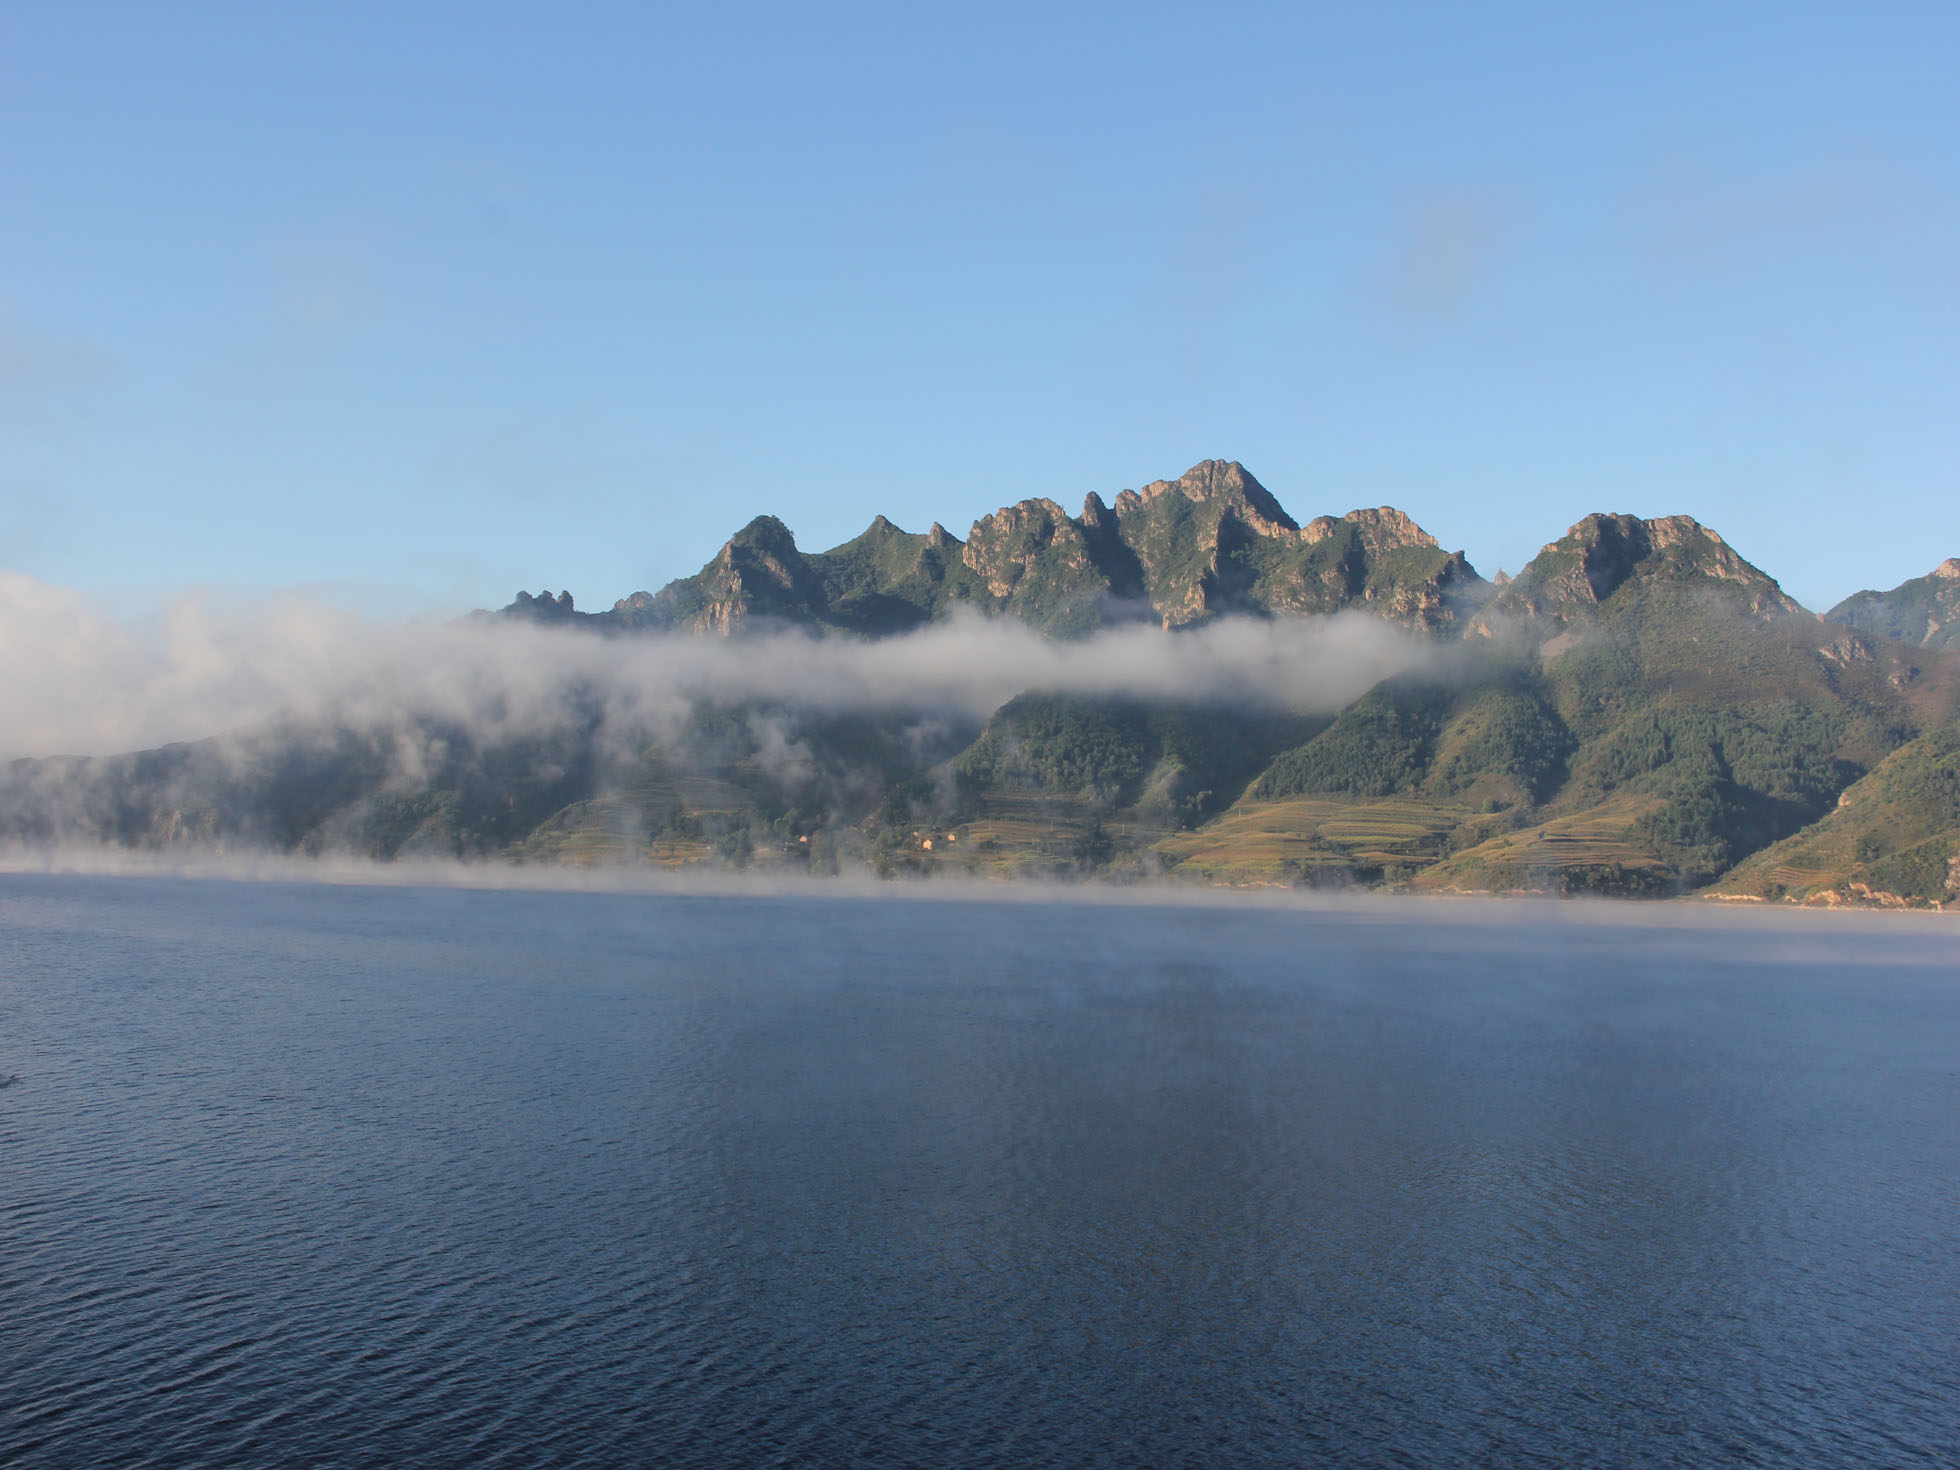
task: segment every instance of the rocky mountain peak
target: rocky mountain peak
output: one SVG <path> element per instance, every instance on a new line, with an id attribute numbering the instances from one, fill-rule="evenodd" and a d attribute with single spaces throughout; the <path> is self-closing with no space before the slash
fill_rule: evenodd
<path id="1" fill-rule="evenodd" d="M 1248 483 L 1257 484 L 1237 461 L 1205 460 L 1192 467 L 1171 484 L 1193 502 L 1208 500 L 1220 495 L 1229 495 L 1243 490 Z"/>
<path id="2" fill-rule="evenodd" d="M 963 563 L 982 578 L 990 596 L 1003 600 L 1012 596 L 1021 582 L 1053 548 L 1060 548 L 1060 555 L 1068 566 L 1087 566 L 1087 555 L 1082 532 L 1056 501 L 1034 497 L 1003 508 L 975 522 L 961 555 Z"/>
<path id="3" fill-rule="evenodd" d="M 1668 552 L 1682 570 L 1691 570 L 1719 580 L 1776 588 L 1773 580 L 1733 551 L 1719 534 L 1685 514 L 1646 519 L 1624 514 L 1595 515 L 1586 517 L 1567 534 L 1580 545 L 1585 578 L 1596 602 L 1610 595 L 1636 568 Z M 1782 610 L 1795 610 L 1796 604 L 1776 590 Z"/>
<path id="4" fill-rule="evenodd" d="M 1438 541 L 1405 513 L 1391 506 L 1349 511 L 1342 519 L 1358 528 L 1364 545 L 1373 554 L 1405 547 L 1437 548 Z"/>
<path id="5" fill-rule="evenodd" d="M 1686 515 L 1676 515 L 1650 519 L 1642 522 L 1651 545 L 1657 549 L 1690 544 L 1700 539 L 1720 547 L 1727 545 L 1719 534 Z"/>
<path id="6" fill-rule="evenodd" d="M 1204 460 L 1173 481 L 1155 481 L 1136 492 L 1125 492 L 1118 500 L 1118 515 L 1125 513 L 1125 498 L 1130 499 L 1135 509 L 1173 492 L 1198 505 L 1221 501 L 1236 504 L 1252 512 L 1251 520 L 1269 522 L 1273 531 L 1260 530 L 1262 534 L 1298 531 L 1298 525 L 1271 494 L 1238 461 Z"/>
<path id="7" fill-rule="evenodd" d="M 1936 567 L 1931 575 L 1938 578 L 1947 579 L 1960 579 L 1960 558 L 1949 558 Z"/>
<path id="8" fill-rule="evenodd" d="M 762 515 L 755 518 L 734 535 L 723 548 L 722 559 L 726 563 L 736 550 L 749 550 L 780 559 L 799 555 L 793 533 L 779 518 L 769 515 Z"/>
<path id="9" fill-rule="evenodd" d="M 1744 599 L 1749 615 L 1767 620 L 1801 610 L 1771 578 L 1737 554 L 1722 538 L 1690 517 L 1680 515 L 1648 519 L 1622 513 L 1593 513 L 1571 527 L 1565 537 L 1545 547 L 1492 605 L 1493 615 L 1550 616 L 1562 622 L 1572 611 L 1599 607 L 1633 579 L 1727 583 Z"/>

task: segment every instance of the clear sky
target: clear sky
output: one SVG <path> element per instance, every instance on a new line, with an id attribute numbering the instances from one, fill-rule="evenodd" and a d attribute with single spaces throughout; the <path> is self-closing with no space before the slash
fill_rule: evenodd
<path id="1" fill-rule="evenodd" d="M 852 536 L 878 512 L 915 531 L 1038 494 L 1078 506 L 1213 457 L 1241 459 L 1299 517 L 1396 504 L 1489 574 L 1519 565 L 1588 510 L 1696 514 L 1813 607 L 1931 570 L 1960 539 L 1960 4 L 1292 5 L 159 5 L 10 2 L 0 20 L 0 566 L 125 602 L 188 585 L 311 587 L 387 610 L 449 611 L 549 585 L 592 609 L 698 568 L 751 515 L 775 512 L 814 550 Z"/>

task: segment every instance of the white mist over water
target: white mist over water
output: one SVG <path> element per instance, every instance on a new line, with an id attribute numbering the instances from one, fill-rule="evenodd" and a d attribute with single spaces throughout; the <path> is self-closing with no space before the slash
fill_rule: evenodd
<path id="1" fill-rule="evenodd" d="M 950 711 L 980 719 L 1021 691 L 1240 703 L 1314 711 L 1338 710 L 1385 677 L 1437 666 L 1437 647 L 1377 618 L 1358 613 L 1311 620 L 1227 619 L 1177 634 L 1140 624 L 1069 642 L 1051 640 L 1021 624 L 969 615 L 880 642 L 786 631 L 733 639 L 679 634 L 604 636 L 513 621 L 379 622 L 294 594 L 252 599 L 186 594 L 146 623 L 106 617 L 78 594 L 0 570 L 0 685 L 8 694 L 0 722 L 0 759 L 45 755 L 103 755 L 203 737 L 280 715 L 376 728 L 413 718 L 449 719 L 488 741 L 558 729 L 575 706 L 600 707 L 604 724 L 640 729 L 676 716 L 692 703 L 762 701 L 821 711 Z"/>

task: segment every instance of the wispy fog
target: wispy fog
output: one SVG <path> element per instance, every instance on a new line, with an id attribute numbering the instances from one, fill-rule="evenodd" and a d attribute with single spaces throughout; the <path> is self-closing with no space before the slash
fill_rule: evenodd
<path id="1" fill-rule="evenodd" d="M 1338 709 L 1382 678 L 1432 665 L 1435 647 L 1373 617 L 1357 614 L 1311 621 L 1230 620 L 1177 634 L 1131 625 L 1075 642 L 1053 642 L 1018 624 L 969 617 L 880 643 L 782 632 L 730 640 L 686 635 L 607 637 L 516 622 L 384 623 L 294 596 L 256 600 L 186 595 L 154 619 L 129 624 L 101 614 L 78 595 L 18 574 L 0 571 L 0 756 L 113 753 L 203 737 L 281 714 L 378 727 L 409 716 L 453 720 L 490 739 L 551 730 L 575 703 L 622 727 L 656 724 L 696 702 L 768 701 L 818 710 L 941 710 L 982 717 L 1023 690 L 1230 701 L 1313 710 Z"/>
<path id="2" fill-rule="evenodd" d="M 626 866 L 574 867 L 415 857 L 382 862 L 343 852 L 305 858 L 268 852 L 140 852 L 94 845 L 32 850 L 0 845 L 0 876 L 170 879 L 254 883 L 462 889 L 500 892 L 612 894 L 679 899 L 731 899 L 749 903 L 806 900 L 1035 905 L 1265 909 L 1393 927 L 1399 944 L 1422 944 L 1423 932 L 1459 960 L 1486 948 L 1514 954 L 1519 933 L 1531 930 L 1541 945 L 1560 945 L 1590 930 L 1685 946 L 1693 959 L 1712 933 L 1749 935 L 1754 959 L 1796 974 L 1809 967 L 1844 965 L 1820 940 L 1885 943 L 1859 949 L 1857 962 L 1868 969 L 1952 964 L 1954 938 L 1938 915 L 1919 911 L 1730 904 L 1694 898 L 1634 904 L 1611 898 L 1333 891 L 1285 887 L 1219 887 L 1164 879 L 1030 883 L 956 875 L 911 881 L 880 880 L 862 869 L 824 877 L 779 869 L 764 873 L 701 867 L 678 872 Z M 6 919 L 17 928 L 45 922 L 47 914 L 17 903 Z"/>

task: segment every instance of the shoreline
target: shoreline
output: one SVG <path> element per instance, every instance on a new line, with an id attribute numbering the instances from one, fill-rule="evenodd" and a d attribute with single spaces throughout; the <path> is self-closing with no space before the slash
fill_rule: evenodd
<path id="1" fill-rule="evenodd" d="M 489 892 L 520 892 L 689 898 L 812 899 L 1214 908 L 1314 912 L 1395 911 L 1400 919 L 1421 911 L 1537 909 L 1603 915 L 1647 914 L 1748 916 L 1761 914 L 1916 915 L 1944 919 L 1960 913 L 1960 906 L 1860 900 L 1793 902 L 1709 891 L 1657 897 L 1619 897 L 1548 890 L 1324 889 L 1278 883 L 1218 884 L 1166 876 L 1128 881 L 958 876 L 881 879 L 871 872 L 824 875 L 806 873 L 672 870 L 626 865 L 571 867 L 498 861 L 297 857 L 276 853 L 165 855 L 94 848 L 0 851 L 0 877 L 92 878 Z"/>

